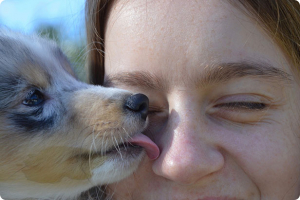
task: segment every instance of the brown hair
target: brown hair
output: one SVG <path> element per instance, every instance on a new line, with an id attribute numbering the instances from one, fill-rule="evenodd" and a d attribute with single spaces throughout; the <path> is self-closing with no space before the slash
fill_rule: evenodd
<path id="1" fill-rule="evenodd" d="M 295 66 L 296 73 L 300 73 L 300 4 L 295 0 L 240 0 L 236 1 L 234 0 L 230 2 L 238 6 L 242 6 L 249 12 L 250 12 L 266 31 L 274 40 L 279 46 L 285 54 L 290 60 L 290 64 Z M 240 2 L 237 4 L 235 3 Z"/>
<path id="2" fill-rule="evenodd" d="M 262 26 L 267 32 L 276 42 L 278 44 L 294 66 L 296 66 L 297 71 L 300 71 L 300 4 L 295 0 L 230 0 L 231 3 L 236 6 L 242 6 L 242 9 L 249 12 L 260 22 Z M 106 19 L 112 3 L 112 0 L 86 0 L 86 18 L 87 42 L 89 47 L 88 60 L 88 71 L 90 83 L 102 85 L 105 71 L 104 68 L 104 34 Z"/>
<path id="3" fill-rule="evenodd" d="M 87 64 L 88 70 L 88 81 L 93 84 L 98 85 L 102 85 L 104 77 L 104 36 L 106 20 L 107 15 L 109 11 L 109 5 L 111 5 L 113 0 L 86 0 L 86 9 L 85 7 L 86 13 L 86 30 L 87 34 L 88 54 Z"/>

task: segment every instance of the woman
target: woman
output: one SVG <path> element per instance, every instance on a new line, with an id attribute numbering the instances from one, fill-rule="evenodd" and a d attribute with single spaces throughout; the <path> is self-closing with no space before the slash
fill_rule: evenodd
<path id="1" fill-rule="evenodd" d="M 153 161 L 145 157 L 138 170 L 131 176 L 121 182 L 106 186 L 107 198 L 119 200 L 181 200 L 185 199 L 216 200 L 256 199 L 267 200 L 294 200 L 300 196 L 300 140 L 299 108 L 300 88 L 299 82 L 300 6 L 295 0 L 266 0 L 224 1 L 218 0 L 204 1 L 145 1 L 141 0 L 127 1 L 87 1 L 87 24 L 88 42 L 91 47 L 89 54 L 90 77 L 91 83 L 122 88 L 146 94 L 150 100 L 149 127 L 145 132 L 159 147 L 161 151 L 160 157 Z"/>

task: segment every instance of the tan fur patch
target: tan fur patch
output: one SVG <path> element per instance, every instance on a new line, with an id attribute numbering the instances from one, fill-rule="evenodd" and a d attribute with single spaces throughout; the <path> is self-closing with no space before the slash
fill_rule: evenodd
<path id="1" fill-rule="evenodd" d="M 102 165 L 105 161 L 105 157 L 92 157 L 90 161 L 85 157 L 77 156 L 69 157 L 65 156 L 66 152 L 80 152 L 79 149 L 72 148 L 68 147 L 64 147 L 50 147 L 43 150 L 35 154 L 28 155 L 28 159 L 24 161 L 25 166 L 22 171 L 28 180 L 40 183 L 57 183 L 62 181 L 62 179 L 67 178 L 75 180 L 84 180 L 92 177 L 91 170 Z"/>
<path id="2" fill-rule="evenodd" d="M 39 66 L 35 66 L 34 64 L 27 64 L 20 68 L 20 73 L 21 71 L 22 75 L 28 82 L 29 83 L 38 87 L 45 88 L 46 88 L 49 86 L 50 82 L 49 78 L 50 78 L 46 71 L 42 70 L 44 69 Z"/>
<path id="3" fill-rule="evenodd" d="M 87 91 L 85 92 L 77 93 L 72 100 L 71 104 L 73 105 L 72 108 L 74 113 L 76 113 L 74 121 L 76 123 L 83 124 L 90 127 L 96 132 L 103 133 L 99 136 L 101 136 L 106 132 L 108 132 L 119 127 L 123 127 L 124 119 L 122 116 L 124 116 L 121 105 L 122 101 L 116 101 L 114 102 L 110 100 L 105 99 L 101 100 L 101 96 L 98 94 L 94 94 L 91 92 Z M 87 99 L 86 97 L 90 97 Z"/>

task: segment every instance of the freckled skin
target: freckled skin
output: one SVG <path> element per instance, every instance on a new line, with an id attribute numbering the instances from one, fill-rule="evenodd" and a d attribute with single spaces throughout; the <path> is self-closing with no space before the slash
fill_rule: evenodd
<path id="1" fill-rule="evenodd" d="M 126 79 L 133 78 L 143 83 L 143 77 L 155 77 L 155 80 L 148 79 L 155 87 L 128 81 L 115 81 L 116 86 L 135 92 L 144 92 L 149 98 L 151 108 L 156 108 L 150 118 L 149 128 L 145 131 L 162 150 L 158 159 L 151 161 L 145 159 L 133 175 L 115 184 L 109 184 L 107 188 L 115 200 L 174 200 L 217 199 L 262 200 L 294 200 L 300 196 L 300 172 L 299 101 L 300 97 L 299 78 L 293 71 L 295 66 L 290 65 L 290 61 L 277 43 L 253 16 L 248 15 L 242 10 L 227 1 L 215 0 L 184 1 L 180 0 L 166 1 L 157 1 L 153 0 L 143 1 L 114 1 L 111 7 L 105 30 L 105 80 L 127 74 Z M 277 70 L 283 71 L 293 79 L 287 84 L 272 80 L 267 77 L 259 78 L 252 76 L 234 78 L 202 85 L 198 78 L 204 77 L 209 81 L 213 74 L 206 73 L 225 63 L 241 63 L 244 62 L 267 63 Z M 267 104 L 267 109 L 245 109 L 241 106 L 229 106 L 241 101 L 246 102 L 257 102 Z M 245 67 L 238 65 L 239 70 Z M 258 68 L 263 69 L 265 64 Z"/>

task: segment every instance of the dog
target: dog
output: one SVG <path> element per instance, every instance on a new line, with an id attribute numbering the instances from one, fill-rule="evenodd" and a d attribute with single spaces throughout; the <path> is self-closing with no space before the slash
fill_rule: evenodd
<path id="1" fill-rule="evenodd" d="M 159 149 L 148 137 L 141 133 L 146 128 L 149 100 L 144 94 L 133 94 L 125 90 L 91 85 L 78 81 L 67 58 L 54 42 L 35 36 L 29 36 L 7 30 L 0 30 L 0 196 L 6 200 L 37 199 L 61 199 L 78 199 L 82 193 L 96 186 L 120 181 L 134 172 L 145 154 L 155 159 L 159 154 Z"/>

